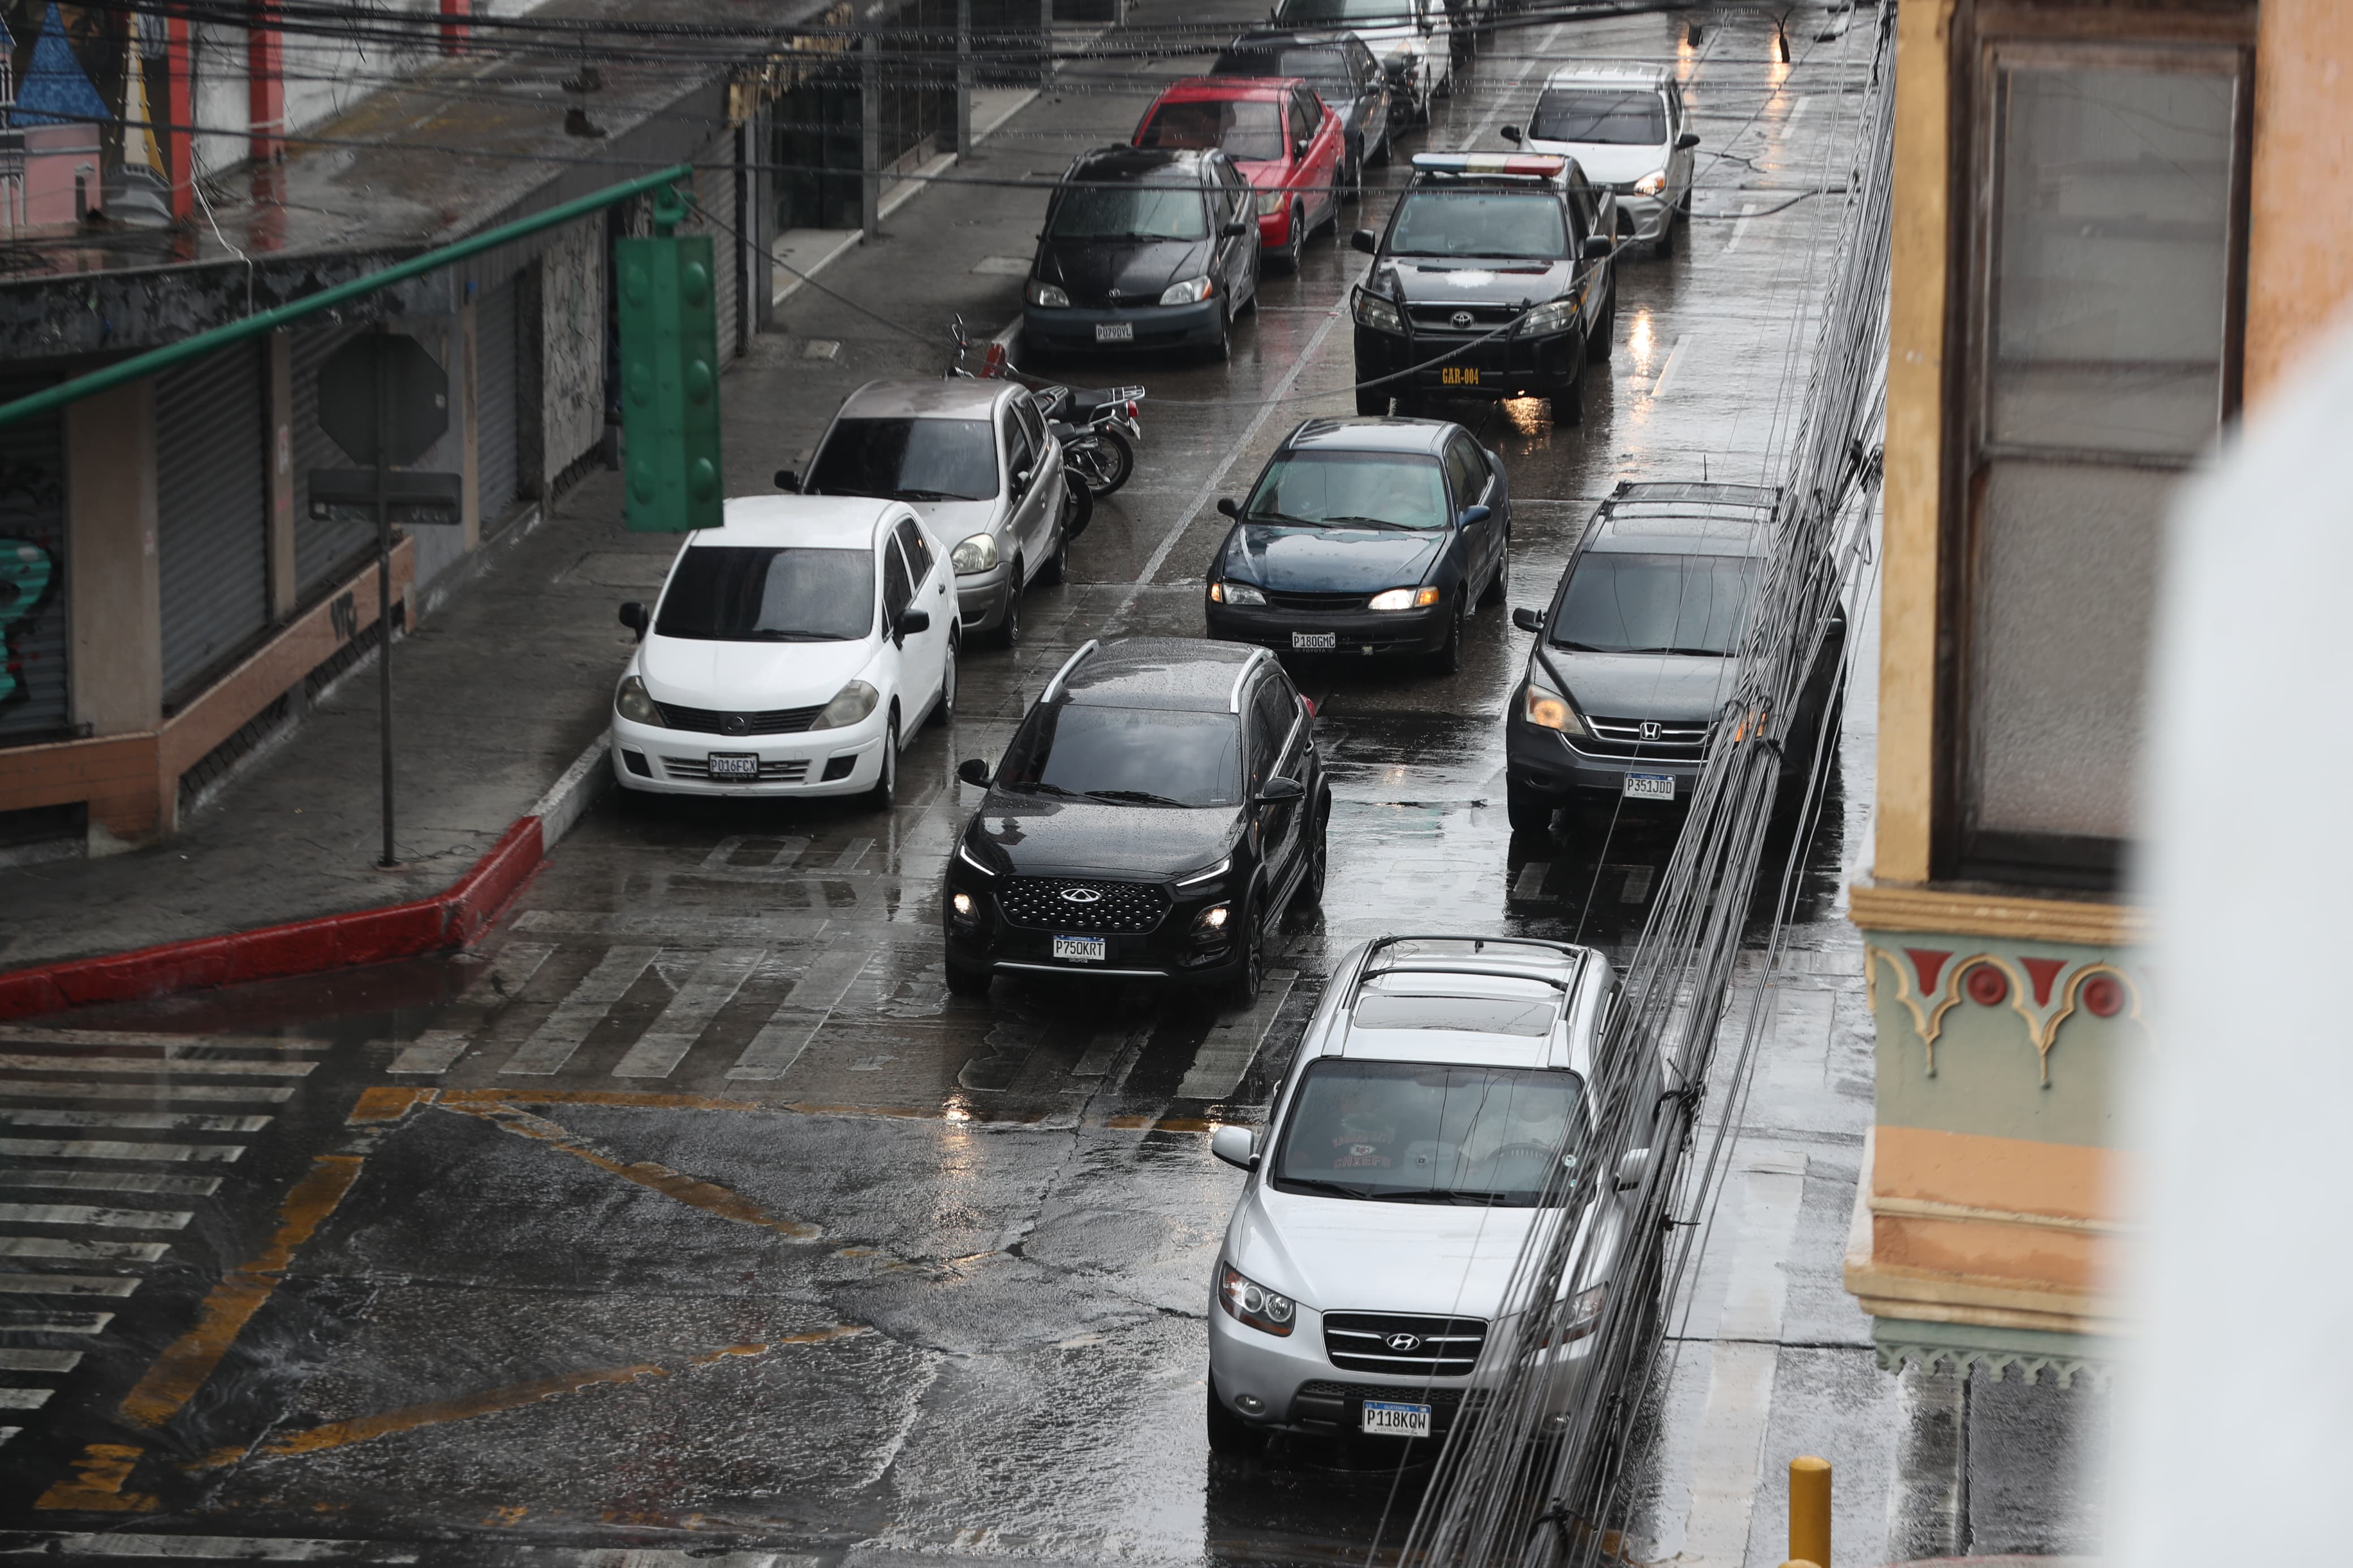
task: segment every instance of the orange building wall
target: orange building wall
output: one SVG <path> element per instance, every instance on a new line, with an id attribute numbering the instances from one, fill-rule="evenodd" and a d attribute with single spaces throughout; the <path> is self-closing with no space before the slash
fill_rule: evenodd
<path id="1" fill-rule="evenodd" d="M 2253 412 L 2353 299 L 2353 5 L 2345 0 L 2263 0 L 2259 15 L 2250 208 L 2244 404 Z"/>

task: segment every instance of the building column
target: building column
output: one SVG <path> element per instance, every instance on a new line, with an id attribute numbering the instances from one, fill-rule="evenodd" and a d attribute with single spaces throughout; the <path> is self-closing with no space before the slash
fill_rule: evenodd
<path id="1" fill-rule="evenodd" d="M 250 26 L 248 32 L 248 56 L 249 153 L 256 162 L 268 162 L 281 155 L 284 144 L 285 119 L 281 32 L 278 26 L 280 11 L 280 0 L 249 0 Z"/>
<path id="2" fill-rule="evenodd" d="M 774 163 L 776 99 L 762 102 L 745 125 L 752 141 L 747 174 L 751 191 L 752 220 L 744 232 L 753 237 L 751 266 L 752 291 L 744 303 L 754 333 L 773 322 L 776 267 L 773 251 L 778 232 L 776 207 L 777 174 L 770 165 Z"/>
<path id="3" fill-rule="evenodd" d="M 462 53 L 470 30 L 466 20 L 472 13 L 472 0 L 439 0 L 441 47 L 444 53 Z"/>
<path id="4" fill-rule="evenodd" d="M 265 380 L 269 435 L 268 564 L 270 618 L 275 624 L 291 616 L 299 595 L 296 560 L 295 476 L 292 469 L 291 427 L 293 419 L 290 331 L 282 328 L 269 334 L 265 342 Z"/>
<path id="5" fill-rule="evenodd" d="M 956 0 L 955 23 L 955 153 L 960 163 L 969 158 L 972 146 L 973 75 L 972 67 L 972 16 L 971 0 Z"/>
<path id="6" fill-rule="evenodd" d="M 871 241 L 879 236 L 881 192 L 881 142 L 879 38 L 870 30 L 860 38 L 861 149 L 860 154 L 861 182 L 860 229 L 865 239 Z M 870 14 L 882 8 L 870 7 Z"/>
<path id="7" fill-rule="evenodd" d="M 481 539 L 480 478 L 478 386 L 478 305 L 470 282 L 466 299 L 458 314 L 459 386 L 461 404 L 456 422 L 460 434 L 460 520 L 464 551 L 470 552 L 479 548 Z"/>
<path id="8" fill-rule="evenodd" d="M 166 89 L 164 95 L 166 128 L 164 140 L 170 183 L 170 210 L 174 220 L 190 220 L 195 216 L 194 122 L 191 23 L 184 14 L 168 14 L 165 18 L 166 38 Z"/>
<path id="9" fill-rule="evenodd" d="M 154 393 L 153 378 L 130 383 L 66 405 L 65 420 L 71 637 L 69 668 L 70 710 L 76 724 L 94 738 L 152 731 L 162 722 L 162 685 Z M 176 801 L 160 799 L 152 765 L 108 781 L 89 801 L 90 853 L 111 852 L 171 831 Z"/>

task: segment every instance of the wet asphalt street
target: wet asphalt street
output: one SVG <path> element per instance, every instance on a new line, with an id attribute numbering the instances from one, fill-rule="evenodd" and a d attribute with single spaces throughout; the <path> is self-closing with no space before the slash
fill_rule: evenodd
<path id="1" fill-rule="evenodd" d="M 1309 415 L 1351 412 L 1346 288 L 1365 259 L 1319 237 L 1299 279 L 1271 275 L 1229 366 L 1106 362 L 1100 377 L 1149 385 L 1139 471 L 1073 552 L 1070 585 L 1035 591 L 1021 647 L 966 657 L 958 717 L 910 745 L 896 812 L 606 798 L 482 945 L 462 957 L 49 1020 L 103 1037 L 7 1030 L 0 1088 L 12 1167 L 0 1174 L 7 1285 L 0 1522 L 22 1530 L 287 1536 L 469 1557 L 587 1546 L 797 1554 L 843 1561 L 1351 1562 L 1401 1533 L 1422 1474 L 1389 1451 L 1287 1444 L 1258 1461 L 1211 1462 L 1202 1425 L 1208 1277 L 1240 1177 L 1207 1156 L 1208 1125 L 1258 1118 L 1331 966 L 1352 942 L 1388 930 L 1500 931 L 1630 946 L 1673 844 L 1673 817 L 1630 811 L 1514 841 L 1504 817 L 1501 711 L 1527 646 L 1501 608 L 1479 612 L 1461 673 L 1302 661 L 1336 796 L 1324 910 L 1291 921 L 1261 1005 L 1243 1015 L 1151 988 L 999 982 L 986 1001 L 949 997 L 940 970 L 940 869 L 976 793 L 954 779 L 959 759 L 995 756 L 1056 664 L 1090 636 L 1199 634 L 1202 571 L 1225 525 L 1211 503 L 1245 487 L 1276 438 Z M 1960 1406 L 1950 1384 L 1881 1373 L 1837 1273 L 1872 1089 L 1859 953 L 1839 892 L 1864 850 L 1877 622 L 1866 601 L 1840 762 L 1801 868 L 1788 963 L 1753 1003 L 1774 1020 L 1700 1270 L 1684 1286 L 1622 1526 L 1631 1560 L 1778 1563 L 1779 1465 L 1810 1450 L 1839 1462 L 1841 1560 L 1951 1543 L 1936 1466 Z M 1512 466 L 1514 604 L 1541 601 L 1595 501 L 1621 479 L 1767 479 L 1797 406 L 1838 207 L 1805 194 L 1839 180 L 1868 43 L 1817 42 L 1815 10 L 1786 67 L 1757 15 L 1714 16 L 1695 48 L 1678 17 L 1642 16 L 1506 33 L 1404 148 L 1489 146 L 1556 58 L 1641 58 L 1676 65 L 1703 136 L 1696 211 L 1673 258 L 1621 259 L 1615 357 L 1572 428 L 1533 404 L 1448 407 Z M 987 257 L 1026 249 L 1043 189 L 935 190 L 893 220 L 898 245 L 823 278 L 913 338 L 805 289 L 727 387 L 734 476 L 792 462 L 860 379 L 943 367 L 944 305 L 1012 299 Z M 988 144 L 981 169 L 1021 177 L 1125 131 L 1155 83 L 1201 62 L 1163 58 L 1039 100 Z M 666 550 L 652 540 L 576 563 L 620 600 L 658 583 Z M 1375 224 L 1402 172 L 1390 167 L 1357 220 Z"/>

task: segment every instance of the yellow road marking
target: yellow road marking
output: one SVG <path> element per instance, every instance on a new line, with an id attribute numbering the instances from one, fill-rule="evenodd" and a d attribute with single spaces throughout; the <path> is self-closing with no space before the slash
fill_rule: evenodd
<path id="1" fill-rule="evenodd" d="M 77 1478 L 54 1483 L 34 1505 L 38 1510 L 147 1512 L 158 1508 L 158 1500 L 154 1496 L 124 1492 L 121 1489 L 144 1449 L 133 1445 L 90 1444 L 76 1465 Z"/>
<path id="2" fill-rule="evenodd" d="M 233 1446 L 221 1448 L 188 1468 L 195 1471 L 237 1463 L 250 1452 L 259 1458 L 312 1454 L 402 1433 L 511 1410 L 599 1385 L 628 1384 L 645 1378 L 665 1376 L 733 1358 L 757 1356 L 785 1346 L 820 1343 L 872 1332 L 866 1325 L 839 1324 L 765 1342 L 739 1343 L 693 1357 L 671 1368 L 650 1363 L 557 1374 L 457 1397 L 332 1423 L 280 1436 L 253 1450 Z M 493 1521 L 509 1524 L 522 1515 L 518 1508 L 511 1519 Z"/>

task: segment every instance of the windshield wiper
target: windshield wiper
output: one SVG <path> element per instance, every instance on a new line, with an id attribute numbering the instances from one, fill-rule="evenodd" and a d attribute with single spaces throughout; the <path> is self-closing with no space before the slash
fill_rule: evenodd
<path id="1" fill-rule="evenodd" d="M 1083 798 L 1078 793 L 1058 785 L 1040 781 L 1024 784 L 1004 784 L 1000 787 L 1009 790 L 1029 793 L 1039 793 L 1073 799 Z"/>
<path id="2" fill-rule="evenodd" d="M 1634 648 L 1622 650 L 1628 654 L 1647 655 L 1659 654 L 1718 658 L 1726 657 L 1725 650 L 1702 647 L 1668 646 Z"/>
<path id="3" fill-rule="evenodd" d="M 1279 1174 L 1276 1180 L 1280 1187 L 1295 1187 L 1355 1199 L 1370 1199 L 1379 1195 L 1374 1188 L 1324 1180 Z"/>
<path id="4" fill-rule="evenodd" d="M 1083 793 L 1089 797 L 1116 802 L 1183 807 L 1187 803 L 1146 791 L 1125 789 L 1090 790 Z"/>
<path id="5" fill-rule="evenodd" d="M 761 630 L 754 635 L 753 640 L 781 642 L 812 642 L 849 640 L 844 637 L 834 634 L 802 630 Z"/>
<path id="6" fill-rule="evenodd" d="M 1508 1201 L 1504 1194 L 1457 1189 L 1424 1189 L 1378 1193 L 1376 1201 L 1419 1203 L 1436 1203 L 1476 1206 L 1501 1206 Z"/>
<path id="7" fill-rule="evenodd" d="M 910 501 L 938 501 L 966 500 L 979 499 L 955 493 L 934 489 L 901 489 L 889 491 L 890 499 Z"/>
<path id="8" fill-rule="evenodd" d="M 1329 517 L 1322 521 L 1324 526 L 1356 526 L 1394 531 L 1424 531 L 1414 524 L 1368 517 L 1348 515 Z"/>

